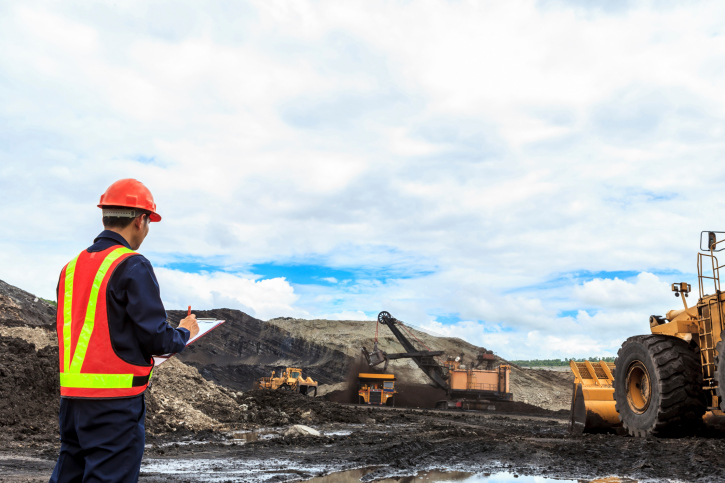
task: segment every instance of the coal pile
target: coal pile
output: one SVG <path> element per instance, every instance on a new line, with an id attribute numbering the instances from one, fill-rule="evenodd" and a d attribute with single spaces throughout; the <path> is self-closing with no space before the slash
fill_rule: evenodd
<path id="1" fill-rule="evenodd" d="M 58 427 L 57 422 L 60 390 L 58 372 L 59 355 L 58 348 L 49 346 L 37 351 L 34 345 L 18 338 L 0 337 L 0 441 L 13 441 L 27 443 L 56 441 L 58 437 Z"/>

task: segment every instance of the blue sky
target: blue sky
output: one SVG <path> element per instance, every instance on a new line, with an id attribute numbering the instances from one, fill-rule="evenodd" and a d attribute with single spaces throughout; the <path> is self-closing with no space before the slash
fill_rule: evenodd
<path id="1" fill-rule="evenodd" d="M 700 231 L 721 228 L 725 117 L 725 43 L 720 22 L 725 10 L 720 2 L 442 1 L 209 1 L 202 2 L 14 1 L 0 3 L 0 189 L 1 193 L 0 279 L 52 299 L 59 269 L 101 231 L 97 198 L 116 178 L 135 177 L 151 188 L 163 217 L 140 250 L 154 263 L 166 308 L 236 307 L 264 320 L 275 317 L 373 319 L 380 310 L 435 332 L 464 338 L 511 359 L 613 355 L 624 338 L 648 331 L 648 316 L 680 307 L 668 284 L 685 280 L 696 287 L 696 260 Z"/>

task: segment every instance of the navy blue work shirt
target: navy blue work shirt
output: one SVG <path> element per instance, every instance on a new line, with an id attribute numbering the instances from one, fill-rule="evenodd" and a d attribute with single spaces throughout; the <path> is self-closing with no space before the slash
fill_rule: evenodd
<path id="1" fill-rule="evenodd" d="M 147 365 L 151 356 L 183 351 L 191 333 L 185 328 L 175 329 L 167 323 L 167 315 L 160 297 L 159 286 L 150 262 L 143 255 L 135 255 L 127 258 L 118 265 L 109 280 L 107 292 L 107 306 L 109 330 L 112 345 L 117 355 L 126 362 L 138 365 Z M 119 234 L 109 230 L 103 230 L 86 251 L 99 252 L 114 246 L 121 245 L 130 249 L 128 242 Z"/>

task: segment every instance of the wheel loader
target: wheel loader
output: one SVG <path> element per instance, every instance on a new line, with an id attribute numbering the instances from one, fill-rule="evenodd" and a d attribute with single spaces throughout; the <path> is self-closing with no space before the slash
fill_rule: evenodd
<path id="1" fill-rule="evenodd" d="M 719 269 L 725 266 L 719 264 L 717 254 L 725 248 L 724 232 L 702 232 L 697 260 L 699 298 L 693 306 L 688 305 L 687 300 L 692 286 L 684 282 L 671 284 L 671 289 L 675 296 L 681 298 L 684 307 L 666 313 L 665 317 L 653 315 L 649 319 L 650 333 L 629 338 L 622 344 L 614 363 L 569 362 L 575 377 L 569 430 L 575 432 L 593 432 L 613 429 L 636 437 L 659 436 L 680 436 L 690 433 L 703 424 L 703 417 L 708 410 L 718 414 L 725 408 L 725 357 L 720 356 L 725 349 L 723 342 L 725 295 L 721 290 Z"/>

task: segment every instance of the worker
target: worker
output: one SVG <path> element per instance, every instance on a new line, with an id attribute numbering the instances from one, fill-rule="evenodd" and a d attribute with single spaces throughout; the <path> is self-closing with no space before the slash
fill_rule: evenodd
<path id="1" fill-rule="evenodd" d="M 154 355 L 180 352 L 199 330 L 195 315 L 189 315 L 175 328 L 168 324 L 156 277 L 149 261 L 136 252 L 148 234 L 150 223 L 161 221 L 151 192 L 140 182 L 133 179 L 122 179 L 112 184 L 100 198 L 104 229 L 91 245 L 62 269 L 58 286 L 57 327 L 59 350 L 61 396 L 59 418 L 61 445 L 60 454 L 51 477 L 50 482 L 134 482 L 138 480 L 145 439 L 145 392 L 151 380 Z"/>

